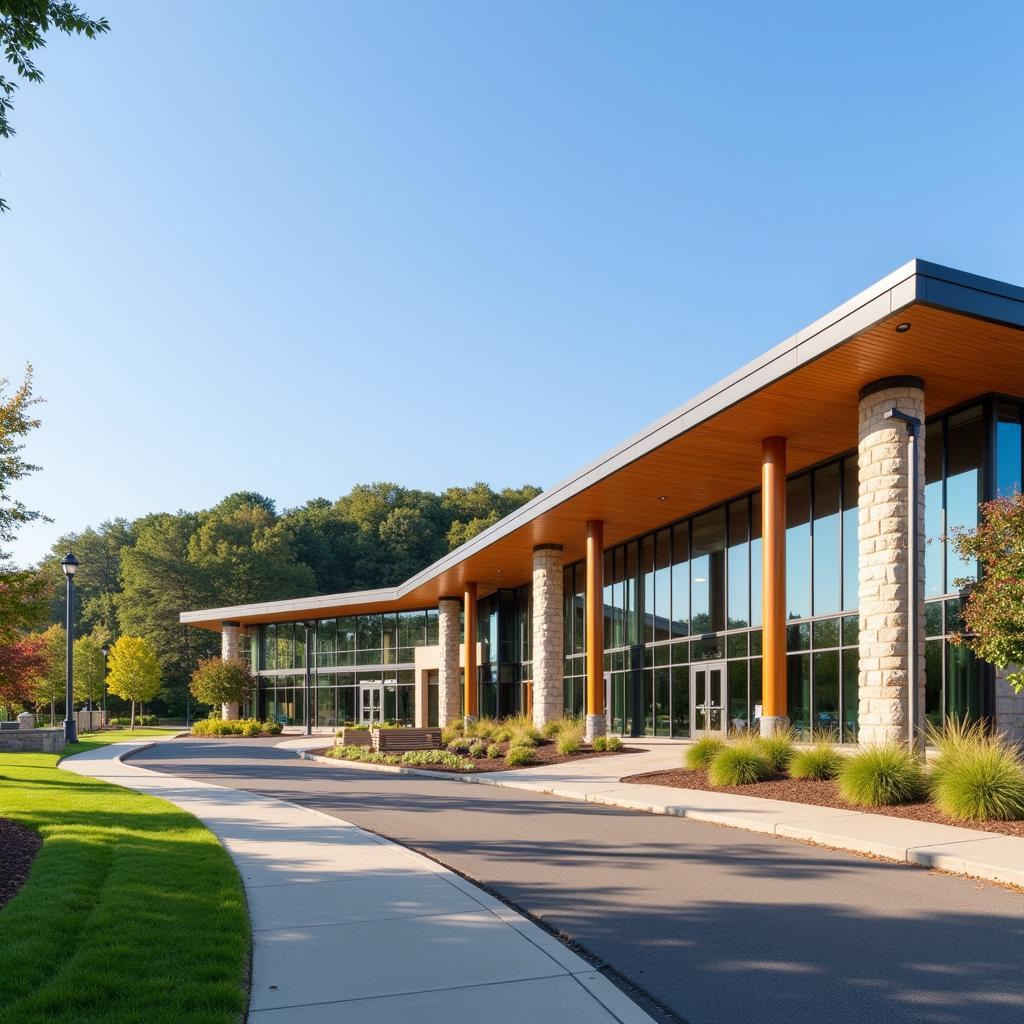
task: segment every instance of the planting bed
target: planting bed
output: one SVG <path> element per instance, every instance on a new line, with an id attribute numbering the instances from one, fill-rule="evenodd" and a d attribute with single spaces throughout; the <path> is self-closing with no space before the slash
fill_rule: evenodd
<path id="1" fill-rule="evenodd" d="M 515 767 L 506 764 L 504 757 L 496 758 L 481 757 L 473 758 L 466 754 L 460 755 L 474 763 L 474 773 L 518 771 L 522 768 L 531 768 L 549 765 L 554 765 L 591 758 L 615 756 L 622 754 L 643 752 L 638 748 L 626 747 L 614 753 L 595 751 L 587 745 L 576 754 L 566 755 L 559 754 L 554 740 L 539 740 L 536 747 L 532 748 L 533 760 L 527 765 Z M 457 774 L 467 774 L 464 770 L 439 765 L 423 766 L 424 770 Z M 311 751 L 316 754 L 326 756 L 326 750 Z M 507 749 L 508 743 L 501 743 L 503 750 Z M 403 766 L 414 771 L 416 766 Z"/>
<path id="2" fill-rule="evenodd" d="M 680 768 L 625 777 L 620 781 L 633 784 L 658 785 L 673 788 L 720 792 L 858 811 L 864 813 L 887 815 L 1015 836 L 1024 837 L 1024 821 L 967 821 L 955 819 L 943 813 L 930 802 L 864 807 L 853 805 L 841 799 L 835 781 L 797 780 L 782 776 L 762 782 L 745 785 L 717 787 L 711 785 L 706 771 L 698 771 Z"/>
<path id="3" fill-rule="evenodd" d="M 32 863 L 42 844 L 42 838 L 38 833 L 7 818 L 0 818 L 0 909 L 12 899 L 21 888 L 30 870 Z"/>

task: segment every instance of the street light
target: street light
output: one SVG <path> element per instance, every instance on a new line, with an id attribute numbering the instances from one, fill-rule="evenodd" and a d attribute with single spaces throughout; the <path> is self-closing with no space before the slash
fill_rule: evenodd
<path id="1" fill-rule="evenodd" d="M 908 740 L 911 751 L 920 752 L 920 745 L 917 731 L 918 679 L 919 672 L 917 651 L 918 609 L 918 520 L 920 440 L 922 421 L 917 417 L 893 408 L 885 413 L 883 418 L 902 422 L 906 427 L 909 449 L 907 572 L 908 594 L 908 623 L 907 634 L 908 656 Z"/>
<path id="2" fill-rule="evenodd" d="M 107 723 L 106 711 L 107 711 L 106 703 L 107 689 L 107 674 L 108 668 L 107 661 L 110 650 L 109 644 L 105 643 L 101 646 L 101 650 L 104 660 L 103 690 L 101 707 L 102 715 L 102 723 L 105 727 Z"/>
<path id="3" fill-rule="evenodd" d="M 66 743 L 77 743 L 77 728 L 73 712 L 73 618 L 74 578 L 79 562 L 70 549 L 60 563 L 66 578 L 66 716 L 64 724 Z"/>

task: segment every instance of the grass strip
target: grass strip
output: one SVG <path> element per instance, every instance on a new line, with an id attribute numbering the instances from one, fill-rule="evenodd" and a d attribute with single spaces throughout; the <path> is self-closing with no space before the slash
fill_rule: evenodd
<path id="1" fill-rule="evenodd" d="M 92 1020 L 106 1024 L 237 1024 L 246 1012 L 250 928 L 242 884 L 231 859 L 213 834 L 193 816 L 160 799 L 58 769 L 58 755 L 13 752 L 0 755 L 0 814 L 39 832 L 44 842 L 23 888 L 0 914 L 0 1024 L 69 1024 Z M 92 735 L 65 750 L 65 756 L 114 741 L 153 738 L 158 729 Z"/>

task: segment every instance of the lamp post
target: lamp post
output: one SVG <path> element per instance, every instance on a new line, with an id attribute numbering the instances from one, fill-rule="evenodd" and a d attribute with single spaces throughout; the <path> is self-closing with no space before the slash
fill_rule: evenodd
<path id="1" fill-rule="evenodd" d="M 110 650 L 109 644 L 105 643 L 101 646 L 101 650 L 104 661 L 103 686 L 103 692 L 101 700 L 102 722 L 103 726 L 107 726 L 107 719 L 106 715 L 107 709 L 106 705 L 107 687 L 107 677 L 108 665 L 107 661 Z"/>
<path id="2" fill-rule="evenodd" d="M 70 549 L 60 563 L 66 578 L 66 713 L 64 725 L 66 743 L 77 743 L 77 728 L 73 710 L 73 618 L 74 578 L 79 562 Z"/>
<path id="3" fill-rule="evenodd" d="M 907 579 L 908 589 L 908 621 L 907 634 L 908 656 L 908 741 L 910 750 L 916 752 L 920 749 L 917 730 L 918 680 L 917 638 L 918 626 L 918 541 L 917 530 L 919 491 L 918 471 L 920 456 L 920 437 L 922 422 L 919 418 L 893 408 L 884 414 L 884 418 L 898 421 L 905 424 L 909 448 L 908 515 Z"/>

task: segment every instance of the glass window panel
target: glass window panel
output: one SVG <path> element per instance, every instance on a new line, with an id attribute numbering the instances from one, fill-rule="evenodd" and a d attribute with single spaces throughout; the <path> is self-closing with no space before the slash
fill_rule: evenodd
<path id="1" fill-rule="evenodd" d="M 686 666 L 671 668 L 672 735 L 677 737 L 689 735 L 690 727 L 689 671 Z"/>
<path id="2" fill-rule="evenodd" d="M 585 628 L 586 600 L 586 572 L 584 563 L 577 563 L 575 570 L 575 591 L 573 604 L 574 610 L 573 643 L 573 652 L 577 654 L 584 654 L 586 645 Z"/>
<path id="3" fill-rule="evenodd" d="M 665 640 L 671 636 L 671 531 L 666 529 L 658 532 L 655 541 L 655 554 L 654 603 L 655 616 L 654 625 L 654 640 Z"/>
<path id="4" fill-rule="evenodd" d="M 430 646 L 436 646 L 439 642 L 439 624 L 438 609 L 428 609 L 426 613 L 425 632 L 425 645 Z"/>
<path id="5" fill-rule="evenodd" d="M 762 625 L 762 604 L 763 599 L 762 576 L 762 508 L 760 491 L 750 497 L 750 531 L 751 535 L 750 548 L 750 620 L 752 625 Z"/>
<path id="6" fill-rule="evenodd" d="M 853 646 L 859 644 L 859 620 L 857 616 L 845 616 L 842 622 L 842 642 L 844 646 Z"/>
<path id="7" fill-rule="evenodd" d="M 372 650 L 380 651 L 381 645 L 382 627 L 381 616 L 376 614 L 356 616 L 356 634 L 357 650 L 367 651 Z"/>
<path id="8" fill-rule="evenodd" d="M 653 675 L 653 668 L 642 671 L 641 694 L 643 713 L 643 735 L 653 735 L 654 680 Z"/>
<path id="9" fill-rule="evenodd" d="M 762 701 L 762 661 L 759 657 L 749 660 L 749 701 L 751 721 L 760 718 L 759 712 Z"/>
<path id="10" fill-rule="evenodd" d="M 654 729 L 655 735 L 664 736 L 670 735 L 671 706 L 670 699 L 670 670 L 666 668 L 655 668 L 654 673 Z"/>
<path id="11" fill-rule="evenodd" d="M 626 545 L 625 554 L 624 604 L 625 614 L 625 625 L 624 646 L 638 643 L 637 613 L 637 573 L 638 543 L 634 541 Z"/>
<path id="12" fill-rule="evenodd" d="M 654 571 L 654 539 L 652 535 L 648 535 L 640 540 L 640 566 L 643 602 L 643 631 L 640 643 L 651 643 L 654 639 L 655 588 Z"/>
<path id="13" fill-rule="evenodd" d="M 316 635 L 318 652 L 332 652 L 336 649 L 337 641 L 337 619 L 324 619 L 318 621 Z"/>
<path id="14" fill-rule="evenodd" d="M 995 491 L 997 497 L 1008 497 L 1021 490 L 1022 472 L 1022 434 L 1021 413 L 1019 407 L 1001 404 L 998 411 L 996 446 L 996 486 Z"/>
<path id="15" fill-rule="evenodd" d="M 942 614 L 943 602 L 939 601 L 934 601 L 925 603 L 925 632 L 926 636 L 939 636 L 943 634 Z"/>
<path id="16" fill-rule="evenodd" d="M 840 619 L 819 620 L 813 623 L 812 640 L 814 648 L 821 648 L 838 647 L 840 643 Z"/>
<path id="17" fill-rule="evenodd" d="M 835 740 L 839 738 L 840 727 L 839 700 L 839 651 L 827 651 L 813 654 L 813 727 L 815 732 L 834 735 Z"/>
<path id="18" fill-rule="evenodd" d="M 964 629 L 964 625 L 962 611 L 962 604 L 960 598 L 954 598 L 945 602 L 945 630 L 946 634 L 951 634 L 960 632 Z"/>
<path id="19" fill-rule="evenodd" d="M 736 658 L 747 657 L 748 653 L 748 646 L 749 634 L 744 632 L 727 636 L 727 657 L 731 659 Z"/>
<path id="20" fill-rule="evenodd" d="M 927 721 L 936 727 L 941 727 L 944 721 L 943 704 L 943 673 L 944 641 L 939 639 L 925 641 L 925 716 Z"/>
<path id="21" fill-rule="evenodd" d="M 803 474 L 787 481 L 786 513 L 787 519 L 786 546 L 786 570 L 787 614 L 789 618 L 803 618 L 811 615 L 810 530 L 810 474 Z"/>
<path id="22" fill-rule="evenodd" d="M 842 516 L 843 575 L 842 585 L 843 610 L 857 609 L 859 603 L 858 592 L 859 545 L 858 534 L 858 464 L 855 455 L 843 459 Z"/>
<path id="23" fill-rule="evenodd" d="M 978 506 L 982 498 L 982 469 L 985 450 L 985 433 L 981 407 L 978 406 L 949 418 L 947 440 L 948 449 L 947 462 L 946 507 L 947 531 L 951 532 L 956 528 L 974 528 L 978 521 Z M 952 590 L 958 586 L 956 579 L 973 577 L 977 574 L 975 560 L 965 560 L 958 557 L 951 543 L 947 543 L 947 586 Z"/>
<path id="24" fill-rule="evenodd" d="M 944 569 L 944 537 L 943 480 L 944 449 L 943 426 L 941 420 L 927 425 L 925 443 L 925 586 L 926 596 L 937 596 L 946 593 Z"/>
<path id="25" fill-rule="evenodd" d="M 343 651 L 354 651 L 356 648 L 357 626 L 357 619 L 354 617 L 342 618 L 338 620 L 338 650 Z"/>
<path id="26" fill-rule="evenodd" d="M 670 647 L 666 644 L 661 644 L 653 648 L 654 659 L 652 663 L 656 666 L 665 666 L 669 664 L 670 660 Z"/>
<path id="27" fill-rule="evenodd" d="M 841 659 L 843 678 L 843 734 L 842 738 L 844 742 L 856 742 L 858 733 L 859 693 L 859 653 L 857 649 L 844 649 L 841 654 Z"/>
<path id="28" fill-rule="evenodd" d="M 692 605 L 691 624 L 694 633 L 716 632 L 724 628 L 726 587 L 725 582 L 725 527 L 726 523 L 725 508 L 721 507 L 696 517 L 692 522 L 691 589 L 691 601 Z"/>
<path id="29" fill-rule="evenodd" d="M 749 529 L 749 515 L 747 498 L 729 504 L 728 513 L 728 629 L 741 628 L 749 625 L 750 618 L 749 604 L 750 600 Z"/>
<path id="30" fill-rule="evenodd" d="M 761 630 L 754 630 L 750 632 L 750 650 L 751 656 L 755 656 L 760 657 L 762 653 L 762 644 L 763 634 Z"/>
<path id="31" fill-rule="evenodd" d="M 684 641 L 676 641 L 671 646 L 671 659 L 673 664 L 686 664 L 689 660 L 689 643 Z"/>
<path id="32" fill-rule="evenodd" d="M 744 660 L 729 663 L 727 667 L 728 695 L 728 713 L 729 719 L 728 726 L 731 731 L 741 732 L 746 730 L 749 724 L 748 703 L 748 662 Z"/>
<path id="33" fill-rule="evenodd" d="M 809 732 L 810 724 L 810 654 L 792 654 L 787 656 L 787 690 L 789 715 L 794 729 L 803 736 Z"/>
<path id="34" fill-rule="evenodd" d="M 961 720 L 976 721 L 981 717 L 983 705 L 982 692 L 982 666 L 968 646 L 945 641 L 946 647 L 946 682 L 945 691 L 947 716 Z"/>
<path id="35" fill-rule="evenodd" d="M 689 523 L 686 522 L 673 526 L 672 551 L 673 562 L 671 572 L 672 606 L 672 634 L 676 637 L 684 637 L 689 635 L 690 600 L 689 561 Z"/>
<path id="36" fill-rule="evenodd" d="M 813 533 L 813 593 L 814 615 L 820 615 L 838 611 L 842 608 L 840 549 L 840 462 L 834 462 L 815 470 L 813 477 L 813 508 L 814 512 Z"/>
<path id="37" fill-rule="evenodd" d="M 787 651 L 793 651 L 806 650 L 810 648 L 810 623 L 800 623 L 787 626 Z"/>
<path id="38" fill-rule="evenodd" d="M 604 554 L 603 576 L 604 580 L 603 592 L 604 644 L 606 650 L 618 646 L 615 637 L 614 589 L 614 550 L 607 550 Z"/>

